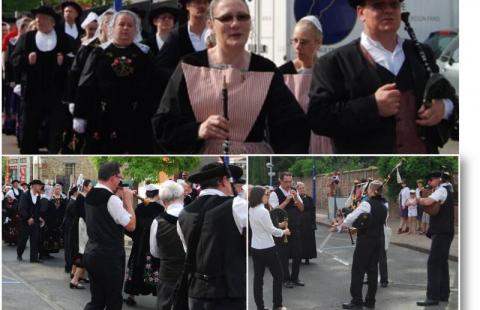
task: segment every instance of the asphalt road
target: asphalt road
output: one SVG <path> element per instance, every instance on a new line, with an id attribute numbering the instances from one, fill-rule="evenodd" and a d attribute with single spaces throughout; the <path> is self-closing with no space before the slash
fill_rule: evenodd
<path id="1" fill-rule="evenodd" d="M 306 283 L 306 287 L 296 287 L 291 289 L 283 288 L 283 305 L 289 309 L 301 310 L 322 309 L 341 309 L 342 302 L 349 302 L 351 298 L 349 293 L 351 264 L 354 249 L 347 234 L 333 233 L 328 241 L 323 244 L 328 233 L 326 226 L 318 225 L 316 236 L 318 258 L 311 260 L 309 265 L 302 264 L 300 268 L 300 279 Z M 443 309 L 447 310 L 458 309 L 458 264 L 449 260 L 451 287 L 450 303 L 441 303 L 440 306 L 423 308 L 416 306 L 416 302 L 425 298 L 427 275 L 426 267 L 428 255 L 417 251 L 397 246 L 391 246 L 387 253 L 390 285 L 386 288 L 378 287 L 376 309 L 385 310 L 411 310 L 421 309 L 436 310 Z M 272 308 L 272 277 L 267 269 L 264 279 L 264 296 L 265 306 Z M 253 300 L 253 265 L 250 258 L 249 263 L 249 292 L 251 297 L 249 301 L 249 310 L 257 309 Z M 367 287 L 365 284 L 364 289 L 364 295 Z"/>
<path id="2" fill-rule="evenodd" d="M 64 268 L 63 251 L 54 255 L 56 259 L 45 260 L 43 264 L 32 264 L 28 263 L 29 251 L 29 246 L 25 251 L 23 257 L 27 261 L 21 262 L 16 261 L 16 247 L 2 245 L 2 309 L 29 310 L 29 309 L 42 310 L 52 309 L 57 310 L 78 310 L 83 309 L 86 303 L 90 301 L 90 295 L 89 284 L 85 284 L 86 290 L 69 289 L 69 274 L 64 273 Z M 124 309 L 155 309 L 156 298 L 153 295 L 136 297 L 137 306 L 132 308 L 124 304 Z M 127 247 L 127 258 L 130 250 Z"/>

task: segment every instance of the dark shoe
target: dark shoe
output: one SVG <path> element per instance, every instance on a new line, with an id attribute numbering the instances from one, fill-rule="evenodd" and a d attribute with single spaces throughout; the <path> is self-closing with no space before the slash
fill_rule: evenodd
<path id="1" fill-rule="evenodd" d="M 434 306 L 439 304 L 439 301 L 438 300 L 434 300 L 426 299 L 426 300 L 418 302 L 417 301 L 417 306 Z"/>
<path id="2" fill-rule="evenodd" d="M 343 303 L 342 306 L 343 309 L 347 309 L 362 310 L 363 308 L 363 306 L 362 305 L 358 305 L 354 304 L 351 302 L 347 303 Z"/>
<path id="3" fill-rule="evenodd" d="M 85 287 L 79 283 L 77 284 L 71 283 L 70 281 L 70 289 L 85 289 Z"/>
<path id="4" fill-rule="evenodd" d="M 136 305 L 136 301 L 132 298 L 130 296 L 126 298 L 125 297 L 124 302 L 129 306 L 134 306 Z"/>
<path id="5" fill-rule="evenodd" d="M 449 302 L 449 298 L 447 297 L 448 298 L 439 299 L 440 302 L 444 302 L 448 303 Z"/>
<path id="6" fill-rule="evenodd" d="M 287 308 L 283 306 L 278 307 L 274 308 L 274 310 L 287 310 Z"/>
<path id="7" fill-rule="evenodd" d="M 307 265 L 311 264 L 310 263 L 309 259 L 305 259 L 305 264 Z"/>
<path id="8" fill-rule="evenodd" d="M 375 304 L 366 303 L 366 301 L 363 306 L 369 309 L 375 309 Z"/>
<path id="9" fill-rule="evenodd" d="M 284 287 L 287 288 L 293 288 L 294 286 L 295 285 L 291 282 L 289 281 L 285 281 L 287 282 L 284 282 Z"/>
<path id="10" fill-rule="evenodd" d="M 381 287 L 386 288 L 388 286 L 388 282 L 382 282 L 381 285 Z"/>
<path id="11" fill-rule="evenodd" d="M 23 261 L 23 260 L 22 256 L 17 255 L 17 261 Z"/>
<path id="12" fill-rule="evenodd" d="M 305 286 L 305 283 L 299 280 L 295 280 L 297 281 L 292 281 L 291 283 L 296 286 Z"/>
<path id="13" fill-rule="evenodd" d="M 90 280 L 85 278 L 80 278 L 79 281 L 87 284 L 90 283 Z"/>

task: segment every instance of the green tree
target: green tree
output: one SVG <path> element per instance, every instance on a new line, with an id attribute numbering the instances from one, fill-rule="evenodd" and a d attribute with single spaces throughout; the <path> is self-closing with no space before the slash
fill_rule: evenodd
<path id="1" fill-rule="evenodd" d="M 184 170 L 191 170 L 199 166 L 200 162 L 200 158 L 196 157 L 145 157 L 137 156 L 133 157 L 117 156 L 95 156 L 90 158 L 92 162 L 96 167 L 98 169 L 102 163 L 109 161 L 116 161 L 122 164 L 122 170 L 125 177 L 131 178 L 134 182 L 136 184 L 146 179 L 150 179 L 154 182 L 158 181 L 158 175 L 161 170 L 168 174 L 177 173 Z"/>

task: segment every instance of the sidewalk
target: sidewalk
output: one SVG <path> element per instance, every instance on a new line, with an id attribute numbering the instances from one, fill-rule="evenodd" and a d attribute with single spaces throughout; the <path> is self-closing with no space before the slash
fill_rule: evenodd
<path id="1" fill-rule="evenodd" d="M 419 235 L 397 234 L 397 230 L 399 226 L 400 219 L 397 217 L 390 217 L 388 220 L 388 225 L 392 230 L 391 244 L 394 244 L 398 246 L 407 248 L 428 254 L 430 250 L 431 240 L 424 235 Z M 453 261 L 458 262 L 458 257 L 459 253 L 458 248 L 458 225 L 455 228 L 455 235 L 451 245 L 449 259 Z M 331 221 L 328 218 L 327 210 L 321 209 L 322 210 L 317 210 L 316 217 L 317 224 L 329 226 Z"/>

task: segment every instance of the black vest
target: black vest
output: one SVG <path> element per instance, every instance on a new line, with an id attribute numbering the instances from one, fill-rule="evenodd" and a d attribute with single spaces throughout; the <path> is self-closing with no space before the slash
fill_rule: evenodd
<path id="1" fill-rule="evenodd" d="M 17 201 L 19 201 L 20 197 L 23 192 L 21 189 L 17 188 L 16 190 L 18 191 L 18 195 L 16 195 L 14 190 L 12 187 L 12 191 L 14 196 Z"/>
<path id="2" fill-rule="evenodd" d="M 177 222 L 178 218 L 165 212 L 156 218 L 158 225 L 156 237 L 157 244 L 159 251 L 160 266 L 159 271 L 159 279 L 172 282 L 177 280 L 181 275 L 184 268 L 185 254 L 181 240 L 177 232 Z"/>
<path id="3" fill-rule="evenodd" d="M 197 199 L 184 208 L 178 219 L 187 244 L 187 251 L 195 229 L 201 211 L 206 207 L 206 211 L 196 253 L 196 271 L 189 288 L 189 297 L 196 298 L 244 298 L 246 294 L 246 265 L 245 244 L 233 218 L 232 207 L 233 198 L 231 197 L 205 195 Z"/>
<path id="4" fill-rule="evenodd" d="M 444 186 L 447 191 L 447 197 L 444 203 L 440 206 L 440 210 L 438 214 L 430 217 L 430 224 L 429 229 L 427 235 L 430 236 L 434 234 L 454 234 L 454 201 L 452 192 L 449 187 Z"/>
<path id="5" fill-rule="evenodd" d="M 384 240 L 384 227 L 387 215 L 387 209 L 385 205 L 385 200 L 380 197 L 372 197 L 367 200 L 371 207 L 370 215 L 371 219 L 367 229 L 363 230 L 358 230 L 358 237 L 361 238 L 365 237 L 370 238 L 375 238 L 380 240 Z"/>
<path id="6" fill-rule="evenodd" d="M 291 228 L 296 229 L 294 228 L 299 228 L 301 221 L 301 211 L 296 207 L 293 198 L 289 203 L 284 209 L 287 212 L 288 216 L 288 227 Z M 276 188 L 278 189 L 275 189 L 275 194 L 276 192 L 279 202 L 279 204 L 281 204 L 286 200 L 286 196 L 285 196 L 280 188 Z"/>
<path id="7" fill-rule="evenodd" d="M 85 199 L 85 209 L 87 232 L 89 239 L 85 249 L 85 253 L 103 256 L 114 256 L 125 255 L 124 244 L 124 228 L 120 225 L 116 223 L 108 211 L 107 205 L 110 198 L 113 194 L 106 189 L 100 188 L 93 188 L 87 195 Z"/>

